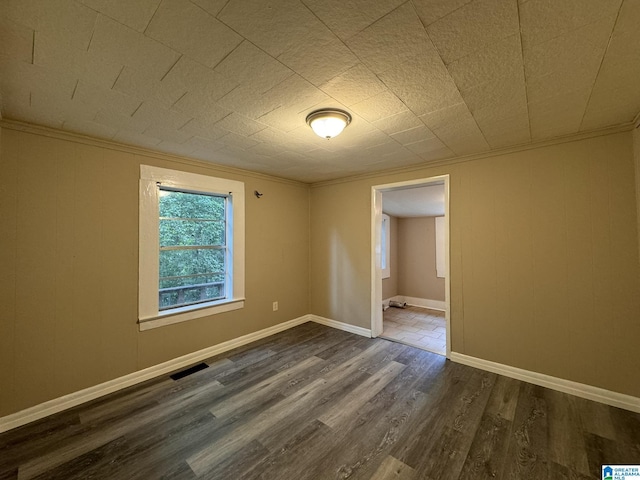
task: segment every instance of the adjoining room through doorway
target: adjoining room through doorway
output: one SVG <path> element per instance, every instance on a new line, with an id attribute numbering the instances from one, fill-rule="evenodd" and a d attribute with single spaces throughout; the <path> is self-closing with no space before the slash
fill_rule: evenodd
<path id="1" fill-rule="evenodd" d="M 380 255 L 381 307 L 383 311 L 380 336 L 443 355 L 447 353 L 446 237 L 445 182 L 441 180 L 427 181 L 421 184 L 392 186 L 381 191 Z"/>

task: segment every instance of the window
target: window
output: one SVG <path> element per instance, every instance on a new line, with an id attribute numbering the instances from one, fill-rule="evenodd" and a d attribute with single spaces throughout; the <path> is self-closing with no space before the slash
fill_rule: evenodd
<path id="1" fill-rule="evenodd" d="M 228 256 L 226 222 L 228 208 L 226 195 L 215 195 L 182 191 L 160 186 L 159 191 L 159 311 L 216 300 L 225 299 L 229 286 Z"/>
<path id="2" fill-rule="evenodd" d="M 390 218 L 387 214 L 382 214 L 381 239 L 381 262 L 382 278 L 385 279 L 390 277 Z"/>
<path id="3" fill-rule="evenodd" d="M 244 184 L 240 182 L 142 165 L 140 181 L 139 292 L 139 321 L 141 330 L 184 321 L 244 307 Z"/>

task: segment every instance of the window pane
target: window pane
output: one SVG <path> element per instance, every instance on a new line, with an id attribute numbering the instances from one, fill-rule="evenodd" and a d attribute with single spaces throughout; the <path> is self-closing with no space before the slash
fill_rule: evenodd
<path id="1" fill-rule="evenodd" d="M 225 199 L 224 197 L 167 190 L 161 188 L 160 192 L 159 205 L 160 217 L 169 218 L 224 220 L 225 216 Z"/>
<path id="2" fill-rule="evenodd" d="M 170 288 L 214 283 L 220 283 L 225 281 L 225 273 L 212 273 L 210 274 L 195 275 L 175 277 L 166 277 L 160 278 L 160 288 L 161 290 Z"/>
<path id="3" fill-rule="evenodd" d="M 174 278 L 163 278 L 160 281 L 159 298 L 159 308 L 160 310 L 225 298 L 225 283 L 224 274 L 220 274 L 197 275 Z"/>
<path id="4" fill-rule="evenodd" d="M 225 298 L 226 267 L 225 263 L 226 221 L 226 197 L 203 194 L 168 190 L 161 187 L 159 198 L 159 240 L 160 244 L 159 259 L 159 306 L 161 310 Z M 198 248 L 200 247 L 220 247 L 218 248 Z"/>
<path id="5" fill-rule="evenodd" d="M 208 220 L 204 221 L 194 220 L 166 219 L 160 219 L 159 232 L 160 246 L 204 246 L 208 245 L 221 246 L 225 246 L 225 222 Z"/>
<path id="6" fill-rule="evenodd" d="M 225 272 L 225 251 L 221 249 L 190 249 L 186 250 L 161 250 L 159 253 L 159 266 L 160 278 L 212 273 L 213 272 Z"/>
<path id="7" fill-rule="evenodd" d="M 225 298 L 224 286 L 224 282 L 213 282 L 206 284 L 196 284 L 189 286 L 174 287 L 159 290 L 159 309 L 164 310 L 181 306 L 195 304 L 203 302 Z"/>

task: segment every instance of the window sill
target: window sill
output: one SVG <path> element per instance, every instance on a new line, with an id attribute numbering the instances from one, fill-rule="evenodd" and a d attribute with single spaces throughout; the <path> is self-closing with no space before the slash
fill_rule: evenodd
<path id="1" fill-rule="evenodd" d="M 161 312 L 156 316 L 143 318 L 139 318 L 139 330 L 143 331 L 182 322 L 217 314 L 244 308 L 244 298 L 237 298 L 235 299 L 209 303 L 196 306 L 183 307 L 169 311 Z"/>

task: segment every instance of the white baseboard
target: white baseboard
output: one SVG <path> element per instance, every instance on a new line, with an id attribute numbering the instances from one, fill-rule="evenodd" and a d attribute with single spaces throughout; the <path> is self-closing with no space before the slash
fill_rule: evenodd
<path id="1" fill-rule="evenodd" d="M 402 302 L 406 302 L 408 305 L 446 312 L 446 303 L 445 301 L 426 299 L 401 295 L 397 295 L 387 300 L 392 300 Z"/>
<path id="2" fill-rule="evenodd" d="M 292 320 L 215 345 L 126 375 L 43 403 L 0 418 L 0 433 L 1 433 L 109 394 L 193 364 L 219 354 L 294 327 L 310 321 L 371 338 L 371 330 L 311 314 L 307 314 Z"/>
<path id="3" fill-rule="evenodd" d="M 76 406 L 114 392 L 190 365 L 219 354 L 294 327 L 312 320 L 313 315 L 305 315 L 295 319 L 218 344 L 126 375 L 43 403 L 0 418 L 0 433 Z"/>
<path id="4" fill-rule="evenodd" d="M 342 330 L 363 336 L 371 338 L 371 329 L 356 326 L 342 322 L 326 318 L 316 315 L 311 314 L 307 316 L 309 316 L 311 321 L 337 329 Z"/>
<path id="5" fill-rule="evenodd" d="M 394 300 L 395 297 L 391 297 L 391 298 L 384 299 L 382 302 L 382 306 L 383 312 L 390 308 L 390 304 L 389 306 L 390 301 Z"/>
<path id="6" fill-rule="evenodd" d="M 310 321 L 370 338 L 372 330 L 311 314 L 307 314 L 289 321 L 218 344 L 162 363 L 43 403 L 0 418 L 0 433 L 4 432 L 128 387 L 193 364 L 219 354 L 294 327 Z M 469 356 L 452 351 L 450 357 L 452 361 L 574 395 L 624 409 L 640 413 L 640 398 L 525 370 Z"/>
<path id="7" fill-rule="evenodd" d="M 551 376 L 522 369 L 454 352 L 449 357 L 452 361 L 530 383 L 612 406 L 635 412 L 640 413 L 640 398 L 607 390 L 600 388 Z"/>

